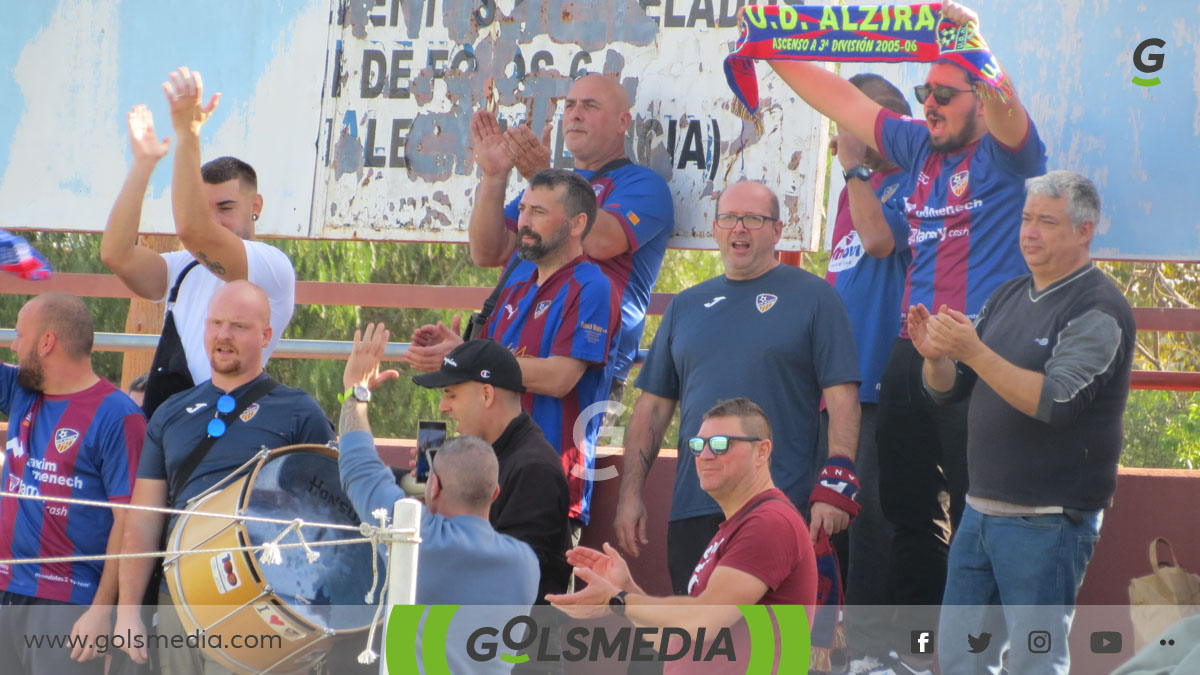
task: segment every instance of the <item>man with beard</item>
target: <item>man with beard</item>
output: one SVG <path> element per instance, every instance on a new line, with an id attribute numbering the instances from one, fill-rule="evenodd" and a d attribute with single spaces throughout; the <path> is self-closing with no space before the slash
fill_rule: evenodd
<path id="1" fill-rule="evenodd" d="M 0 364 L 0 411 L 10 419 L 2 473 L 4 490 L 30 496 L 59 497 L 128 504 L 144 437 L 145 418 L 130 398 L 92 370 L 93 321 L 80 299 L 61 293 L 47 293 L 30 300 L 18 313 L 12 348 L 19 366 Z M 117 598 L 117 563 L 94 561 L 0 565 L 0 662 L 19 673 L 104 673 L 103 653 L 96 650 L 95 637 L 112 632 L 111 606 Z M 13 559 L 117 553 L 126 513 L 122 510 L 28 499 L 0 499 L 0 559 Z M 84 641 L 72 649 L 28 649 L 21 636 L 38 633 L 59 634 L 69 625 L 72 640 Z"/>
<path id="2" fill-rule="evenodd" d="M 277 384 L 264 372 L 261 354 L 271 341 L 270 304 L 264 291 L 244 279 L 223 285 L 211 298 L 205 328 L 205 341 L 213 378 L 172 397 L 155 412 L 147 429 L 145 448 L 133 492 L 132 504 L 183 509 L 189 501 L 247 462 L 261 447 L 274 448 L 298 444 L 325 444 L 335 438 L 332 426 L 315 400 L 305 392 Z M 147 558 L 124 560 L 120 570 L 120 601 L 116 631 L 123 635 L 145 635 L 145 627 L 138 608 L 156 562 Z M 158 550 L 165 520 L 162 514 L 137 510 L 129 516 L 121 550 L 127 554 Z M 222 672 L 218 665 L 206 659 L 198 648 L 160 649 L 164 673 Z M 158 635 L 185 635 L 164 583 L 160 591 Z M 125 649 L 137 664 L 146 662 L 146 648 L 128 644 Z M 213 439 L 207 451 L 197 458 L 192 452 L 208 439 Z M 167 525 L 168 533 L 174 524 L 174 516 Z"/>
<path id="3" fill-rule="evenodd" d="M 1016 94 L 1005 97 L 955 64 L 944 60 L 932 64 L 924 84 L 915 88 L 916 97 L 924 106 L 925 122 L 918 122 L 883 108 L 846 80 L 813 63 L 771 61 L 772 67 L 807 103 L 914 176 L 913 193 L 905 200 L 913 259 L 908 270 L 902 306 L 948 307 L 973 319 L 997 285 L 1027 272 L 1018 241 L 1025 179 L 1045 173 L 1046 154 L 1032 121 Z M 921 358 L 902 323 L 881 380 L 877 433 L 880 470 L 880 496 L 884 513 L 894 528 L 890 602 L 905 605 L 940 605 L 951 531 L 961 515 L 966 482 L 966 402 L 938 408 L 920 384 Z M 941 8 L 945 17 L 961 26 L 979 20 L 972 11 L 949 1 Z"/>
<path id="4" fill-rule="evenodd" d="M 574 171 L 592 184 L 598 209 L 593 227 L 583 244 L 583 252 L 606 273 L 621 304 L 621 326 L 614 328 L 610 359 L 613 372 L 611 399 L 619 401 L 641 340 L 651 291 L 656 282 L 674 223 L 672 196 L 665 181 L 651 169 L 634 164 L 626 157 L 625 136 L 632 122 L 629 94 L 615 78 L 589 73 L 573 83 L 565 98 L 561 125 L 564 144 L 573 161 Z M 477 110 L 471 124 L 473 156 L 481 172 L 469 223 L 470 253 L 475 264 L 488 268 L 520 263 L 513 255 L 519 243 L 518 231 L 520 194 L 505 206 L 505 192 L 514 167 L 524 180 L 551 166 L 550 124 L 546 124 L 541 140 L 524 124 L 502 131 L 493 111 Z"/>
<path id="5" fill-rule="evenodd" d="M 497 308 L 487 326 L 486 336 L 500 343 L 517 355 L 523 383 L 522 406 L 539 426 L 562 460 L 571 497 L 569 511 L 575 536 L 588 521 L 596 443 L 600 425 L 599 415 L 580 415 L 592 405 L 608 398 L 612 372 L 606 361 L 614 329 L 620 324 L 620 301 L 600 267 L 587 261 L 581 243 L 596 220 L 597 205 L 592 187 L 583 177 L 568 170 L 548 169 L 535 173 L 520 201 L 518 257 L 534 264 L 518 266 L 498 299 Z M 463 341 L 456 334 L 445 332 L 430 346 L 434 352 L 445 354 Z M 441 366 L 441 356 L 434 364 L 408 359 L 416 367 L 431 372 Z M 574 431 L 578 420 L 585 425 L 579 434 Z"/>

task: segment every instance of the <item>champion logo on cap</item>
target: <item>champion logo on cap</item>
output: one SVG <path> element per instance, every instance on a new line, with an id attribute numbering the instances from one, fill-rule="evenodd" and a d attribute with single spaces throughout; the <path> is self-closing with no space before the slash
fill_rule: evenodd
<path id="1" fill-rule="evenodd" d="M 458 364 L 451 358 L 447 356 L 443 359 L 444 364 L 454 367 L 458 367 Z"/>
<path id="2" fill-rule="evenodd" d="M 480 376 L 485 379 L 490 379 L 491 375 L 491 374 L 490 370 L 480 370 Z"/>

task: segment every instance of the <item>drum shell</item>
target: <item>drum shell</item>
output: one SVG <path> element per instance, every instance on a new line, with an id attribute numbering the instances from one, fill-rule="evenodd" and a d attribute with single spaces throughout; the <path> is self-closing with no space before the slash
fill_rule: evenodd
<path id="1" fill-rule="evenodd" d="M 210 658 L 236 672 L 304 673 L 328 650 L 335 639 L 364 632 L 369 626 L 339 631 L 327 629 L 298 615 L 270 586 L 262 564 L 252 551 L 180 555 L 176 553 L 205 549 L 231 549 L 263 542 L 252 542 L 244 521 L 227 517 L 204 516 L 188 513 L 179 517 L 169 537 L 164 574 L 185 632 L 190 635 L 201 630 L 201 647 Z M 267 463 L 294 452 L 313 452 L 337 459 L 337 452 L 324 446 L 300 445 L 275 449 L 262 458 L 253 470 L 191 504 L 187 511 L 245 515 L 258 474 Z M 231 647 L 235 635 L 248 646 Z M 260 644 L 248 645 L 252 636 Z M 295 542 L 293 534 L 284 539 Z M 288 513 L 273 517 L 287 518 Z"/>

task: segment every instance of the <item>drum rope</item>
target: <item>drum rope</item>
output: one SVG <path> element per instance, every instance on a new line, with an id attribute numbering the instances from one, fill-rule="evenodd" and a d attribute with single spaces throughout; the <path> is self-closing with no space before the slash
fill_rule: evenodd
<path id="1" fill-rule="evenodd" d="M 194 511 L 63 497 L 24 494 L 0 491 L 0 498 L 9 497 L 39 501 L 63 503 L 114 509 L 216 518 L 283 525 L 287 526 L 274 541 L 262 545 L 190 550 L 46 557 L 0 560 L 0 565 L 25 564 L 41 564 L 129 559 L 234 552 L 261 552 L 260 560 L 267 564 L 282 564 L 281 549 L 303 548 L 310 563 L 314 562 L 320 554 L 311 547 L 347 545 L 364 543 L 381 544 L 396 541 L 418 544 L 420 540 L 414 529 L 389 530 L 364 523 L 358 526 L 323 523 L 311 523 L 298 519 L 287 520 L 243 515 Z M 358 538 L 308 542 L 300 531 L 304 527 L 315 527 L 354 532 L 363 535 Z M 300 542 L 283 544 L 279 543 L 286 534 L 294 529 Z"/>
<path id="2" fill-rule="evenodd" d="M 360 664 L 367 665 L 373 664 L 377 660 L 379 655 L 373 648 L 373 642 L 376 629 L 380 621 L 382 610 L 386 602 L 387 587 L 389 588 L 391 570 L 392 566 L 388 565 L 386 569 L 383 588 L 379 588 L 379 599 L 371 626 L 368 632 L 365 649 L 358 655 L 357 660 Z M 362 533 L 369 536 L 372 540 L 384 538 L 385 533 L 392 533 L 387 528 L 389 517 L 387 509 L 379 508 L 374 510 L 372 514 L 381 524 L 377 527 L 364 523 L 360 526 Z M 372 555 L 372 584 L 364 599 L 367 604 L 372 604 L 379 580 L 378 569 L 378 556 Z M 419 543 L 420 537 L 412 537 Z"/>
<path id="3" fill-rule="evenodd" d="M 34 495 L 0 491 L 0 498 L 11 497 L 23 499 L 127 510 L 200 517 L 208 517 L 242 521 L 292 526 L 295 521 L 290 519 L 282 519 L 245 515 L 176 509 L 167 507 L 158 507 L 56 496 Z M 328 523 L 318 523 L 302 522 L 302 527 L 313 527 L 355 532 L 360 532 L 360 526 Z"/>
<path id="4" fill-rule="evenodd" d="M 225 552 L 258 552 L 264 549 L 266 545 L 219 548 L 210 548 L 181 551 L 165 551 L 134 553 L 104 554 L 12 559 L 0 559 L 0 565 L 31 564 L 117 560 L 124 559 L 176 557 L 187 555 L 224 553 Z M 372 538 L 358 538 L 313 542 L 306 546 L 334 546 L 352 544 L 372 543 Z M 300 548 L 306 544 L 299 543 L 277 544 L 280 549 Z"/>

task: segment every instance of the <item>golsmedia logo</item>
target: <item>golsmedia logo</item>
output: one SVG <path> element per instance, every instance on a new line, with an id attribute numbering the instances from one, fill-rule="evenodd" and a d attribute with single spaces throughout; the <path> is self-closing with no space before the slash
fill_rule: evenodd
<path id="1" fill-rule="evenodd" d="M 1164 48 L 1166 44 L 1164 40 L 1157 38 L 1148 38 L 1140 43 L 1133 52 L 1133 64 L 1135 69 L 1144 74 L 1151 75 L 1162 69 L 1166 57 L 1162 52 L 1154 51 L 1149 51 L 1152 47 L 1160 50 Z M 1161 80 L 1156 76 L 1147 79 L 1135 75 L 1132 79 L 1132 83 L 1144 87 L 1151 87 L 1160 84 Z"/>
<path id="2" fill-rule="evenodd" d="M 810 657 L 810 629 L 804 606 L 797 605 L 739 605 L 750 638 L 749 645 L 736 644 L 732 627 L 721 628 L 713 634 L 700 627 L 694 637 L 686 629 L 675 627 L 592 626 L 588 625 L 540 626 L 535 618 L 524 614 L 511 617 L 504 625 L 473 626 L 468 633 L 455 629 L 455 635 L 466 634 L 465 644 L 457 644 L 446 635 L 458 609 L 458 605 L 397 605 L 391 610 L 386 633 L 386 662 L 390 674 L 417 672 L 420 668 L 428 675 L 466 675 L 452 670 L 449 663 L 482 664 L 498 659 L 509 664 L 533 662 L 632 661 L 736 662 L 749 675 L 807 671 Z"/>

